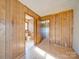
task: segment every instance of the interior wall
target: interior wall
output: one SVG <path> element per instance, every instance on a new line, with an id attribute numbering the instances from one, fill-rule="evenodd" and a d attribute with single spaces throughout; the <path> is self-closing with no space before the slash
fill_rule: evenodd
<path id="1" fill-rule="evenodd" d="M 77 0 L 75 4 L 74 11 L 74 25 L 73 38 L 73 47 L 74 49 L 77 53 L 79 56 L 79 1 Z"/>
<path id="2" fill-rule="evenodd" d="M 5 0 L 0 0 L 0 59 L 5 59 Z"/>
<path id="3" fill-rule="evenodd" d="M 67 10 L 67 9 L 73 9 L 73 17 L 74 19 L 73 19 L 73 48 L 76 51 L 77 54 L 79 54 L 79 0 L 72 0 L 72 1 L 68 0 L 67 2 L 64 2 L 64 4 L 61 5 L 58 5 L 58 7 L 55 7 L 53 8 L 54 9 L 54 11 L 52 10 L 53 13 L 52 14 L 60 12 L 60 11 Z M 53 30 L 53 34 L 55 31 Z M 50 13 L 51 14 L 51 13 Z M 54 22 L 54 21 L 53 22 Z M 54 24 L 54 23 L 53 23 Z M 54 27 L 54 26 L 53 26 Z M 53 38 L 54 38 L 54 37 Z"/>
<path id="4" fill-rule="evenodd" d="M 50 32 L 49 34 L 50 40 L 51 43 L 59 45 L 59 46 L 71 48 L 72 46 L 72 36 L 73 32 L 72 34 L 73 27 L 73 23 L 72 25 L 73 21 L 73 10 L 67 10 L 69 11 L 64 11 L 63 13 L 63 11 L 59 13 L 47 16 L 41 18 L 44 20 L 48 20 L 49 18 L 50 21 L 49 33 Z"/>
<path id="5" fill-rule="evenodd" d="M 6 42 L 6 59 L 15 59 L 20 56 L 25 54 L 24 53 L 25 48 L 24 50 L 25 38 L 25 15 L 26 13 L 34 17 L 35 21 L 34 19 L 35 23 L 34 25 L 35 27 L 35 33 L 34 31 L 35 37 L 35 42 L 39 40 L 36 40 L 38 36 L 39 35 L 35 35 L 37 34 L 37 30 L 36 27 L 37 29 L 36 24 L 38 26 L 36 22 L 38 21 L 40 17 L 26 6 L 25 6 L 17 0 L 6 0 L 6 6 L 5 4 L 6 8 L 5 11 L 6 9 L 6 24 L 5 22 L 6 26 L 5 29 L 7 30 L 5 31 L 6 33 L 5 32 L 6 38 L 5 36 Z"/>
<path id="6" fill-rule="evenodd" d="M 25 5 L 22 6 L 24 6 L 25 14 L 27 14 L 33 17 L 34 19 L 34 40 L 35 44 L 39 44 L 41 41 L 40 37 L 41 39 L 40 32 L 40 16 L 34 12 Z M 22 4 L 21 1 L 20 3 Z"/>
<path id="7" fill-rule="evenodd" d="M 16 0 L 7 0 L 6 3 L 6 34 L 5 32 L 6 38 L 5 37 L 6 41 L 6 59 L 15 59 L 22 54 L 24 54 L 24 45 L 25 37 L 24 39 L 25 35 L 24 37 L 25 32 L 24 34 L 24 27 L 25 29 L 24 24 L 25 26 L 24 19 L 24 10 L 21 4 Z"/>
<path id="8" fill-rule="evenodd" d="M 35 22 L 34 20 L 35 24 L 34 22 L 35 26 L 34 28 L 36 29 L 34 31 L 36 32 L 35 36 L 36 35 L 35 41 L 37 45 L 38 44 L 41 42 L 41 37 L 40 33 L 41 35 L 40 30 L 40 20 L 41 18 L 39 18 L 39 21 L 37 18 Z"/>

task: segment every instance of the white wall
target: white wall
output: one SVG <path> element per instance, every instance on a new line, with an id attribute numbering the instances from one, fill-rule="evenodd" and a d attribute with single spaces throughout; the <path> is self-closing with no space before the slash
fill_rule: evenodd
<path id="1" fill-rule="evenodd" d="M 73 37 L 73 47 L 75 51 L 79 54 L 79 1 L 77 0 L 76 5 L 75 3 L 74 14 L 74 24 Z"/>

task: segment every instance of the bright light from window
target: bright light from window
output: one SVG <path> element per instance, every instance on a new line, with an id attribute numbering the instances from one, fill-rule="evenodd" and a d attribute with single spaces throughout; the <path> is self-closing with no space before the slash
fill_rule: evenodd
<path id="1" fill-rule="evenodd" d="M 44 59 L 57 59 L 53 56 L 52 56 L 41 49 L 37 47 L 35 47 L 35 51 L 44 57 L 46 58 Z"/>
<path id="2" fill-rule="evenodd" d="M 25 30 L 27 30 L 27 28 L 28 24 L 26 22 L 25 24 Z"/>
<path id="3" fill-rule="evenodd" d="M 48 54 L 46 55 L 46 59 L 54 59 L 56 58 Z"/>
<path id="4" fill-rule="evenodd" d="M 35 47 L 35 51 L 39 53 L 40 55 L 45 56 L 46 52 L 45 52 L 39 48 L 37 47 Z"/>

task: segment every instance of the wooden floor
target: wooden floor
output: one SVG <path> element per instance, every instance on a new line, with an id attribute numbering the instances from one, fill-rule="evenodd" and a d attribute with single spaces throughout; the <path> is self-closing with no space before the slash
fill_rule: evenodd
<path id="1" fill-rule="evenodd" d="M 79 59 L 79 56 L 75 53 L 73 49 L 65 48 L 55 45 L 51 44 L 46 40 L 45 40 L 39 45 L 37 46 L 41 49 L 42 49 L 48 53 L 55 57 L 55 59 L 57 58 L 58 59 Z"/>
<path id="2" fill-rule="evenodd" d="M 26 53 L 25 58 L 23 57 L 25 56 L 21 57 L 21 59 L 79 59 L 79 57 L 72 49 L 66 48 L 62 48 L 56 45 L 53 45 L 51 44 L 46 40 L 45 39 L 42 43 L 37 46 L 33 46 L 31 42 L 29 45 L 27 45 L 31 47 L 26 47 Z"/>

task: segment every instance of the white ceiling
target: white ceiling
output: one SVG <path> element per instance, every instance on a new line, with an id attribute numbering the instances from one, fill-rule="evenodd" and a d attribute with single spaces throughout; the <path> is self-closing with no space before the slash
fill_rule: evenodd
<path id="1" fill-rule="evenodd" d="M 21 2 L 22 3 L 28 7 L 36 13 L 41 16 L 49 15 L 50 14 L 62 11 L 63 10 L 71 9 L 75 6 L 75 2 L 79 0 L 20 0 Z"/>

